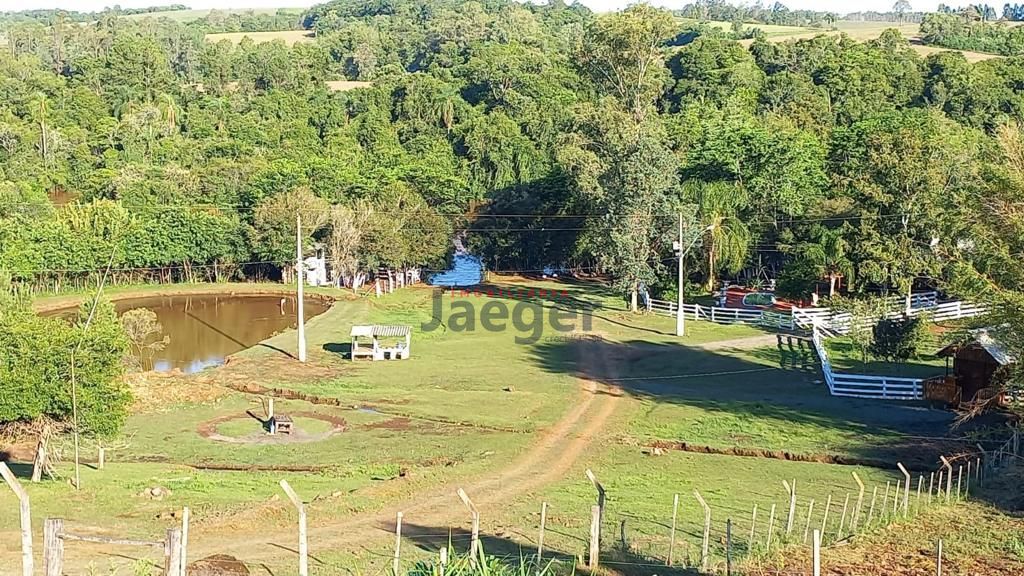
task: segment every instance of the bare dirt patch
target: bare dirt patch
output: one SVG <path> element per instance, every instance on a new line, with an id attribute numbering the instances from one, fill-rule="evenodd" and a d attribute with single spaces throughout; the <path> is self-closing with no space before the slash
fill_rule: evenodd
<path id="1" fill-rule="evenodd" d="M 397 417 L 383 421 L 364 425 L 362 429 L 369 430 L 379 430 L 402 431 L 412 429 L 412 422 L 409 418 Z"/>

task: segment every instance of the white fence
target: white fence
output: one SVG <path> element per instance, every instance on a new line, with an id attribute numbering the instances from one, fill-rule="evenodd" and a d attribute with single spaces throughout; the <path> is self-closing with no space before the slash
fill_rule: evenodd
<path id="1" fill-rule="evenodd" d="M 893 400 L 917 400 L 923 398 L 923 380 L 915 378 L 855 374 L 834 371 L 830 362 L 825 344 L 825 338 L 847 333 L 852 323 L 852 315 L 824 307 L 792 308 L 790 313 L 767 310 L 753 310 L 733 308 L 707 307 L 696 304 L 683 304 L 683 312 L 688 318 L 708 320 L 719 323 L 739 323 L 754 324 L 782 329 L 807 328 L 812 330 L 812 340 L 820 362 L 824 378 L 831 394 L 836 396 Z M 940 302 L 936 292 L 915 293 L 910 300 L 910 310 L 906 309 L 907 298 L 900 296 L 886 298 L 886 303 L 892 310 L 885 315 L 896 317 L 904 315 L 915 316 L 928 314 L 932 321 L 944 321 L 978 316 L 986 312 L 982 306 L 958 301 Z M 678 307 L 674 302 L 648 299 L 648 311 L 675 318 Z"/>
<path id="2" fill-rule="evenodd" d="M 711 307 L 702 306 L 698 304 L 683 304 L 683 311 L 687 318 L 698 320 L 706 320 L 718 323 L 728 324 L 739 323 L 753 324 L 791 330 L 795 328 L 793 315 L 771 311 L 753 310 L 737 308 Z M 649 312 L 663 316 L 676 317 L 678 307 L 676 303 L 662 300 L 649 299 L 647 308 Z"/>
<path id="3" fill-rule="evenodd" d="M 815 324 L 812 328 L 812 342 L 819 358 L 823 375 L 831 395 L 836 396 L 875 399 L 898 400 L 918 400 L 923 398 L 923 380 L 914 378 L 852 374 L 834 371 L 830 362 L 822 333 Z"/>
<path id="4" fill-rule="evenodd" d="M 790 312 L 736 308 L 708 307 L 697 304 L 683 304 L 683 311 L 686 316 L 695 320 L 701 319 L 724 324 L 737 323 L 755 324 L 782 329 L 809 328 L 816 326 L 827 335 L 844 334 L 849 331 L 852 317 L 849 313 L 838 312 L 826 307 L 793 307 Z M 910 301 L 909 316 L 915 316 L 928 313 L 933 321 L 944 321 L 979 316 L 986 310 L 978 305 L 957 301 L 939 302 L 937 293 L 933 291 L 913 294 Z M 678 306 L 675 302 L 649 299 L 647 306 L 648 312 L 671 317 L 676 316 Z M 891 310 L 890 315 L 897 316 L 907 314 L 905 297 L 897 296 L 884 299 Z"/>

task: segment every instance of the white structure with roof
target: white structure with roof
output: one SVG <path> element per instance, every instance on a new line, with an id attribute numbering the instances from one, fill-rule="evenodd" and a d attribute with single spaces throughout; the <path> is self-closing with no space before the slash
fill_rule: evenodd
<path id="1" fill-rule="evenodd" d="M 368 358 L 373 360 L 406 359 L 410 357 L 411 336 L 412 328 L 406 325 L 356 325 L 351 328 L 351 346 L 350 359 L 354 361 L 359 357 Z M 385 344 L 388 340 L 394 343 L 390 346 Z M 368 347 L 366 340 L 369 339 Z"/>

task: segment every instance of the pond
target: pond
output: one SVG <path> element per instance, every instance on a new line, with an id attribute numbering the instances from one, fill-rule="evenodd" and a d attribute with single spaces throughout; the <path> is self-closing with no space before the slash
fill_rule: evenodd
<path id="1" fill-rule="evenodd" d="M 446 271 L 434 274 L 429 277 L 428 283 L 435 286 L 456 287 L 473 286 L 481 283 L 483 276 L 482 262 L 480 258 L 466 253 L 456 253 L 453 260 L 452 268 Z"/>
<path id="2" fill-rule="evenodd" d="M 296 327 L 296 296 L 266 295 L 202 295 L 155 296 L 117 300 L 114 304 L 119 314 L 131 309 L 144 308 L 154 311 L 163 329 L 162 335 L 170 338 L 164 349 L 148 353 L 142 364 L 144 368 L 159 371 L 179 369 L 185 373 L 192 373 L 223 364 L 228 356 L 255 345 L 283 330 Z M 331 306 L 328 302 L 314 298 L 306 298 L 304 312 L 306 321 L 327 310 Z M 56 310 L 48 314 L 61 317 L 72 317 L 78 308 Z"/>

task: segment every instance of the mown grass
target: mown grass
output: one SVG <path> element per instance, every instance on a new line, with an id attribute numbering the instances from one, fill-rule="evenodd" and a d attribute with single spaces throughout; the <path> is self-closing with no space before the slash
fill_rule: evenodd
<path id="1" fill-rule="evenodd" d="M 644 455 L 642 445 L 661 439 L 722 448 L 741 447 L 812 454 L 830 453 L 863 458 L 887 458 L 904 449 L 906 436 L 944 432 L 950 415 L 909 405 L 833 398 L 824 390 L 811 350 L 788 338 L 770 347 L 711 343 L 765 337 L 759 328 L 688 322 L 685 339 L 674 337 L 675 319 L 626 313 L 623 298 L 595 283 L 530 282 L 502 277 L 494 287 L 557 290 L 557 296 L 524 301 L 507 296 L 455 296 L 471 303 L 502 302 L 527 317 L 554 309 L 587 310 L 589 328 L 578 315 L 569 334 L 544 328 L 534 343 L 516 343 L 532 330 L 481 331 L 457 331 L 451 325 L 451 294 L 441 302 L 445 328 L 425 332 L 420 326 L 433 318 L 432 290 L 413 287 L 379 299 L 342 300 L 307 324 L 309 367 L 292 366 L 282 353 L 295 353 L 295 333 L 284 333 L 240 354 L 238 362 L 187 378 L 215 382 L 224 375 L 246 376 L 249 383 L 297 390 L 339 400 L 339 406 L 319 406 L 299 401 L 277 400 L 277 413 L 311 412 L 346 420 L 346 431 L 313 443 L 225 443 L 202 437 L 198 430 L 215 418 L 239 417 L 215 428 L 240 435 L 259 425 L 244 412 L 263 413 L 258 400 L 235 393 L 207 403 L 184 402 L 131 416 L 125 431 L 126 448 L 110 452 L 106 470 L 83 469 L 83 490 L 69 491 L 70 464 L 58 466 L 64 479 L 29 486 L 37 516 L 63 516 L 70 522 L 138 536 L 156 536 L 177 521 L 170 514 L 188 504 L 199 521 L 249 531 L 255 521 L 285 528 L 294 520 L 276 482 L 285 477 L 309 502 L 311 518 L 323 522 L 382 507 L 426 490 L 504 468 L 577 401 L 581 377 L 618 385 L 625 393 L 613 418 L 567 479 L 513 499 L 501 512 L 483 520 L 489 546 L 517 547 L 531 539 L 542 499 L 551 502 L 549 543 L 564 559 L 582 550 L 593 492 L 582 472 L 591 467 L 609 490 L 608 546 L 625 519 L 629 557 L 664 559 L 672 494 L 682 495 L 681 538 L 691 559 L 695 552 L 695 487 L 714 508 L 716 542 L 726 517 L 735 520 L 737 533 L 747 533 L 750 507 L 757 502 L 763 523 L 771 503 L 782 503 L 782 479 L 797 480 L 801 496 L 838 498 L 852 487 L 851 469 L 877 484 L 892 476 L 883 470 L 781 460 L 673 452 L 657 457 Z M 352 363 L 345 359 L 352 324 L 397 322 L 414 326 L 411 360 Z M 580 360 L 575 337 L 601 337 L 587 345 L 619 367 L 613 375 Z M 363 563 L 364 553 L 317 551 L 326 562 Z M 0 523 L 16 527 L 12 495 L 0 492 Z M 156 484 L 172 491 L 160 501 L 139 494 Z M 255 467 L 244 471 L 216 471 L 200 468 L 223 464 Z M 317 466 L 306 473 L 260 470 L 270 467 Z M 420 526 L 421 534 L 447 534 L 447 526 Z M 94 448 L 85 446 L 85 461 L 95 459 Z M 126 287 L 114 291 L 129 295 L 140 290 Z M 168 286 L 152 286 L 142 291 L 168 290 Z"/>
<path id="2" fill-rule="evenodd" d="M 924 351 L 916 358 L 912 358 L 905 362 L 896 363 L 879 360 L 868 354 L 866 361 L 860 352 L 847 337 L 826 339 L 827 350 L 834 369 L 842 371 L 868 375 L 883 375 L 914 378 L 926 378 L 943 374 L 945 369 L 945 359 L 936 356 L 928 351 Z M 933 351 L 937 349 L 939 345 L 930 343 L 927 350 Z"/>

